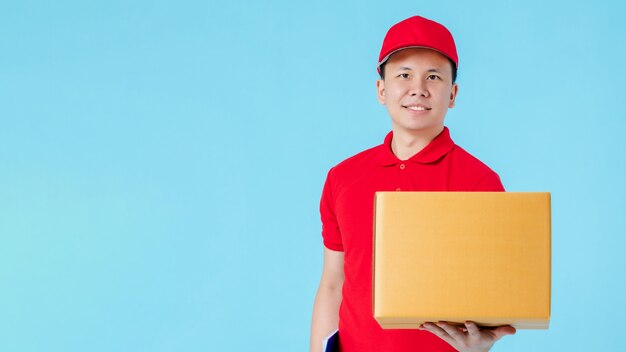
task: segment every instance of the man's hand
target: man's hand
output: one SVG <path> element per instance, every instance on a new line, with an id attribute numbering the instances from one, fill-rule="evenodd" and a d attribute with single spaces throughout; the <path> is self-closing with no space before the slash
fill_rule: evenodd
<path id="1" fill-rule="evenodd" d="M 490 350 L 494 343 L 504 336 L 515 334 L 516 330 L 512 327 L 507 325 L 493 328 L 485 328 L 481 329 L 477 327 L 475 323 L 471 322 L 466 322 L 464 328 L 451 325 L 445 322 L 440 322 L 436 323 L 425 323 L 420 326 L 420 330 L 425 330 L 431 332 L 445 341 L 460 352 L 485 352 Z"/>

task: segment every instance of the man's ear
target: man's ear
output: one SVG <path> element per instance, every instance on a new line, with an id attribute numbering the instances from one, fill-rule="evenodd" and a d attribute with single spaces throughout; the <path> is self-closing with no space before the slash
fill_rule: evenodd
<path id="1" fill-rule="evenodd" d="M 458 84 L 454 83 L 456 84 L 453 84 L 452 89 L 450 94 L 450 98 L 448 107 L 452 109 L 455 105 L 455 101 L 458 91 Z"/>
<path id="2" fill-rule="evenodd" d="M 385 95 L 384 80 L 380 79 L 376 80 L 377 96 L 379 102 L 384 105 L 385 103 Z"/>

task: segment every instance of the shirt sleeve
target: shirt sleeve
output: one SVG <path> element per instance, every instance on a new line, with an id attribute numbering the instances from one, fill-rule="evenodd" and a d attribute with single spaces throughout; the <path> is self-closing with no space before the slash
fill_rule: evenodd
<path id="1" fill-rule="evenodd" d="M 333 176 L 333 169 L 331 169 L 328 174 L 323 189 L 320 204 L 320 211 L 322 226 L 322 234 L 324 247 L 334 251 L 344 251 L 339 225 L 335 213 L 335 203 L 332 180 Z"/>
<path id="2" fill-rule="evenodd" d="M 496 172 L 490 171 L 483 176 L 477 183 L 474 187 L 473 191 L 484 192 L 504 192 L 505 190 L 500 178 Z"/>

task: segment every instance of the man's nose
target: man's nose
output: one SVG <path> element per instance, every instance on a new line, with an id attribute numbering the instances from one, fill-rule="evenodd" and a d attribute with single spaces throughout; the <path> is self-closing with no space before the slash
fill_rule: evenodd
<path id="1" fill-rule="evenodd" d="M 429 92 L 424 82 L 419 81 L 415 81 L 411 86 L 410 96 L 418 96 L 427 97 L 429 96 Z"/>

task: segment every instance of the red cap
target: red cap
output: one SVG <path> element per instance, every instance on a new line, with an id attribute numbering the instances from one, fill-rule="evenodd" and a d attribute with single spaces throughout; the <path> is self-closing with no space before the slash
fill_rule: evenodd
<path id="1" fill-rule="evenodd" d="M 386 34 L 380 53 L 377 69 L 380 74 L 380 66 L 394 53 L 400 50 L 413 47 L 418 47 L 427 48 L 438 51 L 452 60 L 458 68 L 458 58 L 455 43 L 452 35 L 447 28 L 440 24 L 431 20 L 418 16 L 414 16 L 398 23 L 392 26 Z"/>

